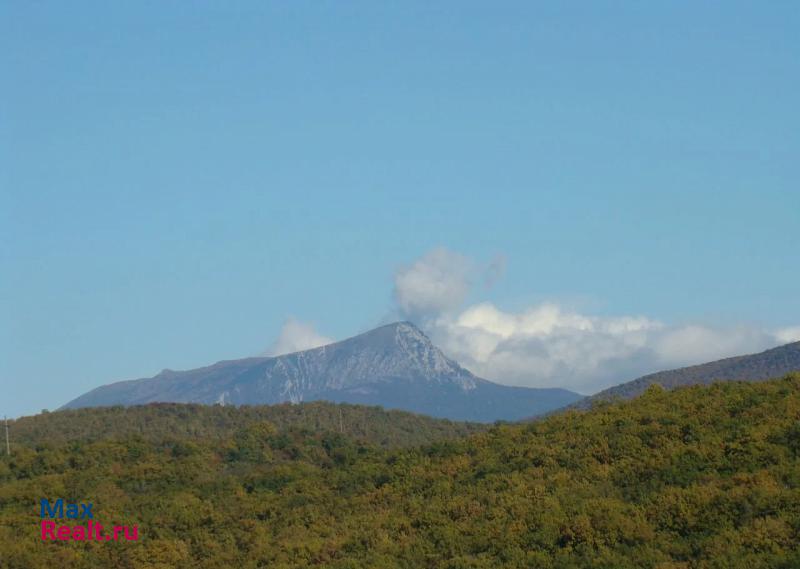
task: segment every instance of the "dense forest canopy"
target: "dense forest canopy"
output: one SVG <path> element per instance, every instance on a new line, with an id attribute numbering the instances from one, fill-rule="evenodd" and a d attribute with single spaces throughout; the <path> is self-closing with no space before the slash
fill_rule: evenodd
<path id="1" fill-rule="evenodd" d="M 31 446 L 44 442 L 57 443 L 88 441 L 136 436 L 149 441 L 158 441 L 168 438 L 184 438 L 197 440 L 230 438 L 239 430 L 260 422 L 268 422 L 280 430 L 291 428 L 338 432 L 353 439 L 386 447 L 419 445 L 478 432 L 488 428 L 484 424 L 460 422 L 434 418 L 397 410 L 385 410 L 380 407 L 320 402 L 249 406 L 232 406 L 167 403 L 156 403 L 140 406 L 126 407 L 120 406 L 87 408 L 54 412 L 19 419 L 11 424 L 14 442 Z"/>
<path id="2" fill-rule="evenodd" d="M 218 431 L 199 419 L 192 436 L 161 416 L 164 427 L 145 435 L 125 426 L 127 413 L 160 413 L 159 408 L 95 410 L 96 415 L 47 414 L 13 425 L 27 440 L 0 461 L 0 564 L 7 568 L 72 567 L 167 568 L 255 567 L 514 568 L 642 567 L 667 568 L 800 568 L 800 375 L 755 384 L 732 382 L 667 391 L 654 386 L 634 401 L 599 405 L 587 412 L 572 411 L 525 425 L 502 425 L 459 439 L 442 440 L 416 447 L 392 448 L 337 432 L 336 424 L 300 425 L 277 420 L 231 421 Z M 92 501 L 98 518 L 109 524 L 137 524 L 142 538 L 137 542 L 42 542 L 39 537 L 38 500 L 57 497 L 76 502 Z M 107 427 L 109 436 L 71 440 L 47 438 L 68 417 L 99 425 L 113 420 L 119 416 L 119 432 Z M 255 411 L 195 408 L 197 415 Z M 182 413 L 192 408 L 170 406 L 170 413 Z"/>

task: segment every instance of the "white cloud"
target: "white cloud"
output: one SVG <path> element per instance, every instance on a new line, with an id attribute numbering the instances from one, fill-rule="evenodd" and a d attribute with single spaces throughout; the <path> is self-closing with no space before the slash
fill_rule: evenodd
<path id="1" fill-rule="evenodd" d="M 278 339 L 266 350 L 265 355 L 274 356 L 306 350 L 333 343 L 334 340 L 318 333 L 311 324 L 304 323 L 290 317 L 284 323 L 281 329 Z"/>
<path id="2" fill-rule="evenodd" d="M 777 339 L 783 343 L 790 343 L 800 341 L 800 326 L 795 327 L 790 327 L 781 329 L 777 331 L 775 335 Z"/>
<path id="3" fill-rule="evenodd" d="M 662 323 L 643 317 L 602 318 L 589 316 L 565 309 L 555 303 L 545 303 L 516 313 L 502 311 L 489 302 L 468 307 L 454 318 L 439 318 L 429 328 L 432 337 L 450 355 L 477 374 L 492 380 L 516 385 L 569 387 L 590 392 L 604 377 L 645 368 L 641 361 L 644 354 L 648 352 L 648 338 L 664 328 Z"/>
<path id="4" fill-rule="evenodd" d="M 471 279 L 474 268 L 470 260 L 441 246 L 432 250 L 411 265 L 400 269 L 396 272 L 394 280 L 394 297 L 403 316 L 422 320 L 459 307 L 464 301 L 471 288 Z"/>
<path id="5" fill-rule="evenodd" d="M 774 335 L 754 327 L 740 326 L 718 328 L 696 325 L 687 325 L 670 329 L 654 341 L 657 353 L 664 362 L 673 365 L 686 365 L 728 357 L 765 349 L 778 343 Z"/>
<path id="6" fill-rule="evenodd" d="M 468 307 L 452 317 L 442 317 L 428 324 L 427 329 L 433 339 L 449 355 L 478 375 L 501 383 L 541 387 L 565 387 L 588 393 L 656 371 L 701 363 L 731 356 L 760 351 L 782 343 L 777 334 L 751 327 L 715 327 L 695 325 L 673 326 L 642 316 L 597 317 L 569 310 L 553 303 L 541 304 L 516 313 L 502 311 L 489 302 Z"/>
<path id="7" fill-rule="evenodd" d="M 589 393 L 656 371 L 700 363 L 731 356 L 755 352 L 800 338 L 800 327 L 771 331 L 752 326 L 715 326 L 694 324 L 671 325 L 643 316 L 594 316 L 570 309 L 556 303 L 543 303 L 515 312 L 504 311 L 488 301 L 463 307 L 470 290 L 474 264 L 462 256 L 444 249 L 435 249 L 407 268 L 397 273 L 395 280 L 395 296 L 401 313 L 417 321 L 447 354 L 478 375 L 501 383 L 541 387 L 563 387 Z"/>

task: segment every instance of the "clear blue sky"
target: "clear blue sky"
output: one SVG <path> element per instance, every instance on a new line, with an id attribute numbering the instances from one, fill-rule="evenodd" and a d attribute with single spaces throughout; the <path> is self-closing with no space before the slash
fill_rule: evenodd
<path id="1" fill-rule="evenodd" d="M 800 320 L 800 3 L 794 2 L 546 2 L 401 2 L 239 2 L 76 2 L 16 1 L 0 6 L 0 413 L 12 416 L 52 408 L 99 384 L 256 353 L 272 341 L 287 315 L 316 323 L 322 333 L 341 338 L 376 323 L 391 307 L 392 272 L 438 244 L 482 260 L 500 252 L 508 258 L 508 273 L 492 293 L 496 304 L 511 306 L 536 298 L 581 297 L 595 299 L 597 313 L 641 314 L 671 322 L 709 315 L 771 326 L 794 325 Z"/>

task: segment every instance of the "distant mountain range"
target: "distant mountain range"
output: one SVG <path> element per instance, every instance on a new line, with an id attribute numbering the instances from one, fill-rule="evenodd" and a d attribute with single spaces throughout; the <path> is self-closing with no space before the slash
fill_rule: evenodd
<path id="1" fill-rule="evenodd" d="M 456 420 L 487 422 L 499 420 L 516 420 L 548 412 L 578 401 L 582 396 L 569 390 L 555 388 L 543 389 L 505 386 L 477 377 L 443 354 L 422 331 L 409 322 L 399 322 L 375 329 L 350 339 L 313 349 L 275 357 L 260 357 L 219 362 L 207 367 L 181 372 L 165 370 L 153 378 L 123 381 L 99 387 L 66 404 L 63 408 L 73 408 L 167 402 L 236 405 L 269 404 L 320 400 L 382 406 Z"/>
<path id="2" fill-rule="evenodd" d="M 607 389 L 580 401 L 574 406 L 587 407 L 595 400 L 628 399 L 641 395 L 651 384 L 658 384 L 667 389 L 698 384 L 709 384 L 715 381 L 725 380 L 762 381 L 783 376 L 794 371 L 800 371 L 800 342 L 795 342 L 758 353 L 728 358 L 708 363 L 650 374 L 631 381 Z"/>

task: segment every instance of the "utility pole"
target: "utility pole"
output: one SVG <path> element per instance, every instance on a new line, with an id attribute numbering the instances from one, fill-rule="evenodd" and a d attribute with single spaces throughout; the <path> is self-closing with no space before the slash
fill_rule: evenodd
<path id="1" fill-rule="evenodd" d="M 9 430 L 7 416 L 4 416 L 5 426 L 5 431 L 6 445 L 7 455 L 10 456 L 10 449 L 9 434 Z"/>

